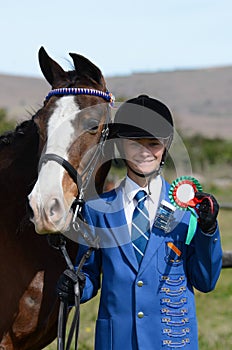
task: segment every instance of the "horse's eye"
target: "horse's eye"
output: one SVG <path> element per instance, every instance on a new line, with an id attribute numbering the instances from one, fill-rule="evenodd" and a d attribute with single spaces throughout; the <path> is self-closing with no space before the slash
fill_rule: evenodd
<path id="1" fill-rule="evenodd" d="M 98 129 L 99 125 L 99 120 L 95 119 L 90 119 L 86 120 L 84 124 L 84 128 L 87 129 L 88 132 L 92 133 L 96 133 Z"/>

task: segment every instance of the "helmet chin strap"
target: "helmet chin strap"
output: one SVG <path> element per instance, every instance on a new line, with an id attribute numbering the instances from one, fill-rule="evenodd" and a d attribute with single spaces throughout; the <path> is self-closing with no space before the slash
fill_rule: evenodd
<path id="1" fill-rule="evenodd" d="M 126 159 L 122 157 L 123 160 L 127 167 L 137 176 L 142 178 L 146 178 L 147 179 L 149 195 L 151 195 L 150 184 L 153 176 L 157 176 L 160 175 L 161 172 L 164 165 L 167 154 L 167 149 L 165 149 L 164 153 L 163 153 L 161 161 L 158 169 L 156 169 L 148 173 L 140 173 L 131 168 L 131 166 L 127 163 Z M 118 147 L 120 153 L 122 154 L 123 153 L 122 151 L 120 152 L 120 148 Z"/>
<path id="2" fill-rule="evenodd" d="M 159 175 L 161 171 L 161 167 L 160 165 L 159 169 L 156 169 L 148 173 L 140 173 L 134 170 L 134 168 L 133 170 L 131 166 L 129 166 L 129 164 L 125 161 L 128 168 L 136 175 L 140 177 L 145 178 L 149 177 L 153 175 Z"/>
<path id="3" fill-rule="evenodd" d="M 125 160 L 123 161 L 125 162 L 127 167 L 137 176 L 141 177 L 142 178 L 146 178 L 147 182 L 149 195 L 151 195 L 151 191 L 150 187 L 151 181 L 154 175 L 155 176 L 156 176 L 160 174 L 164 164 L 163 160 L 160 164 L 159 169 L 154 170 L 148 173 L 140 173 L 131 168 Z"/>
<path id="4" fill-rule="evenodd" d="M 143 178 L 151 177 L 153 175 L 160 175 L 162 169 L 164 165 L 164 163 L 166 156 L 166 149 L 162 157 L 162 159 L 160 163 L 159 168 L 152 171 L 148 173 L 140 173 L 136 171 L 133 169 L 132 168 L 125 159 L 123 159 L 127 167 L 136 175 Z"/>

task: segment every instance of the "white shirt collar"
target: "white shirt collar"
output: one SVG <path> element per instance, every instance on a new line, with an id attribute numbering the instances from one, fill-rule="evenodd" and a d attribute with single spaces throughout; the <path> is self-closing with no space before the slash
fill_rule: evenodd
<path id="1" fill-rule="evenodd" d="M 162 184 L 162 180 L 160 175 L 159 175 L 154 178 L 152 178 L 148 189 L 148 186 L 144 187 L 141 187 L 131 179 L 127 176 L 125 180 L 124 187 L 124 195 L 125 201 L 129 204 L 134 198 L 136 193 L 140 190 L 144 190 L 148 194 L 148 198 L 150 198 L 152 202 L 158 201 L 157 200 L 157 192 L 160 193 L 160 191 Z"/>

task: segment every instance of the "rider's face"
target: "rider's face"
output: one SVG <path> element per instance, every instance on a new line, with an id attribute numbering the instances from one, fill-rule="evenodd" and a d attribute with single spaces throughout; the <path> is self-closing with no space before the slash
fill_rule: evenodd
<path id="1" fill-rule="evenodd" d="M 164 144 L 160 140 L 156 139 L 149 139 L 143 138 L 145 139 L 123 139 L 123 147 L 125 159 L 129 166 L 131 168 L 135 171 L 142 174 L 146 174 L 159 169 L 159 168 L 165 148 Z M 130 175 L 130 169 L 128 169 L 128 175 Z"/>

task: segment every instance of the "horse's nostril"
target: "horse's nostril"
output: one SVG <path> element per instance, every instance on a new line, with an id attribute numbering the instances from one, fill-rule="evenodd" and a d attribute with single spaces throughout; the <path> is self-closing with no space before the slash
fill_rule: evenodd
<path id="1" fill-rule="evenodd" d="M 54 198 L 50 200 L 48 207 L 48 214 L 50 218 L 54 218 L 58 217 L 59 217 L 59 219 L 62 214 L 62 205 L 58 198 Z"/>
<path id="2" fill-rule="evenodd" d="M 50 204 L 49 208 L 49 212 L 50 216 L 52 216 L 56 215 L 56 214 L 59 210 L 60 207 L 59 202 L 57 199 L 52 199 L 49 204 Z"/>

